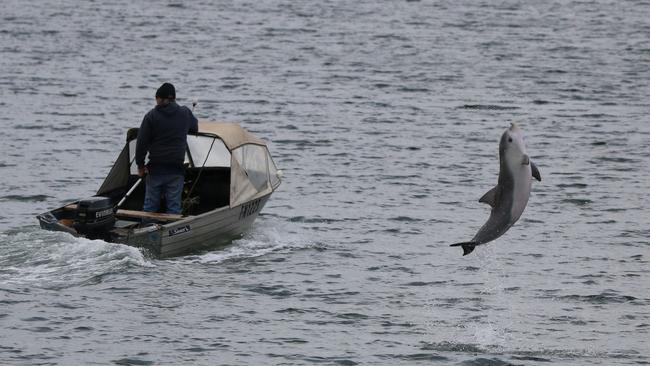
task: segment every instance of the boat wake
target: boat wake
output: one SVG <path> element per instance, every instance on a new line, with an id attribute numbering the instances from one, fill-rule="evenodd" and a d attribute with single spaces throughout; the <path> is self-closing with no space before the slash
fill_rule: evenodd
<path id="1" fill-rule="evenodd" d="M 156 266 L 144 256 L 138 249 L 124 245 L 108 243 L 100 240 L 91 240 L 83 238 L 77 238 L 65 233 L 44 231 L 36 229 L 32 231 L 24 231 L 9 233 L 0 233 L 0 282 L 4 285 L 37 287 L 51 289 L 58 289 L 99 283 L 108 274 L 122 272 L 131 268 L 148 267 Z"/>
<path id="2" fill-rule="evenodd" d="M 277 252 L 303 249 L 318 246 L 313 242 L 309 241 L 292 227 L 283 227 L 276 222 L 272 222 L 258 219 L 252 231 L 246 234 L 240 239 L 233 241 L 232 244 L 222 249 L 214 251 L 198 256 L 186 257 L 194 262 L 207 263 L 219 263 L 228 261 L 239 260 L 261 257 L 273 252 Z"/>

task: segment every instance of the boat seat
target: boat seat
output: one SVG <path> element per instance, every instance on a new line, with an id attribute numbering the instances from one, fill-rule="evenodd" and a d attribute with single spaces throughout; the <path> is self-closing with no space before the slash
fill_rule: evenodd
<path id="1" fill-rule="evenodd" d="M 159 213 L 139 211 L 118 209 L 115 216 L 121 217 L 125 217 L 141 219 L 152 219 L 160 221 L 178 221 L 189 216 L 183 216 L 179 214 L 175 214 Z"/>
<path id="2" fill-rule="evenodd" d="M 139 219 L 151 219 L 161 221 L 167 221 L 169 222 L 176 221 L 192 216 L 183 216 L 178 214 L 174 214 L 160 213 L 140 211 L 130 210 L 118 209 L 115 215 L 118 217 L 125 217 Z M 77 204 L 71 204 L 64 207 L 64 209 L 72 211 L 77 210 Z"/>

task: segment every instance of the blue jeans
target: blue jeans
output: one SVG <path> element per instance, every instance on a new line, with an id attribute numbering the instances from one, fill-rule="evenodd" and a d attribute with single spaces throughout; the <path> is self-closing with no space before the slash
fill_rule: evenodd
<path id="1" fill-rule="evenodd" d="M 184 182 L 184 175 L 173 174 L 153 175 L 150 174 L 146 176 L 146 189 L 143 210 L 147 212 L 157 212 L 160 208 L 161 197 L 164 195 L 166 203 L 166 212 L 172 214 L 181 214 L 181 201 Z"/>

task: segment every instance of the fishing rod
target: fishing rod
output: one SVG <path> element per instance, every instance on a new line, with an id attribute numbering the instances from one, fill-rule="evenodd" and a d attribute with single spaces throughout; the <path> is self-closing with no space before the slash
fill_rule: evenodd
<path id="1" fill-rule="evenodd" d="M 183 200 L 182 205 L 182 210 L 185 211 L 186 209 L 189 210 L 189 207 L 197 203 L 191 196 L 199 180 L 209 157 L 215 141 L 217 139 L 213 139 L 213 140 L 202 165 L 197 176 L 188 192 L 187 192 L 185 200 Z M 192 113 L 194 113 L 195 109 L 198 104 L 198 98 L 192 98 Z M 189 145 L 187 148 L 189 153 Z M 194 163 L 193 159 L 191 163 Z M 193 167 L 196 167 L 195 163 Z"/>
<path id="2" fill-rule="evenodd" d="M 212 142 L 204 160 L 204 161 L 198 173 L 196 178 L 193 183 L 192 186 L 188 192 L 186 197 L 187 197 L 185 201 L 183 202 L 185 203 L 189 202 L 190 204 L 194 203 L 192 201 L 191 195 L 199 180 L 204 169 L 211 152 L 213 147 L 216 140 L 216 138 L 213 138 Z"/>

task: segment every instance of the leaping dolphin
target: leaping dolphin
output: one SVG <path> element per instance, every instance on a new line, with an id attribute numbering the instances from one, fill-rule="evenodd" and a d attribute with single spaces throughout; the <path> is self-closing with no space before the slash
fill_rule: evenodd
<path id="1" fill-rule="evenodd" d="M 521 216 L 527 204 L 531 189 L 533 177 L 541 182 L 541 175 L 535 164 L 528 157 L 523 139 L 522 132 L 516 124 L 512 123 L 510 128 L 506 129 L 502 135 L 499 146 L 500 169 L 498 179 L 498 184 L 481 197 L 478 202 L 488 203 L 492 207 L 491 213 L 487 221 L 470 241 L 454 244 L 450 246 L 461 246 L 463 250 L 463 256 L 472 252 L 477 245 L 481 245 L 496 239 L 505 233 Z"/>

